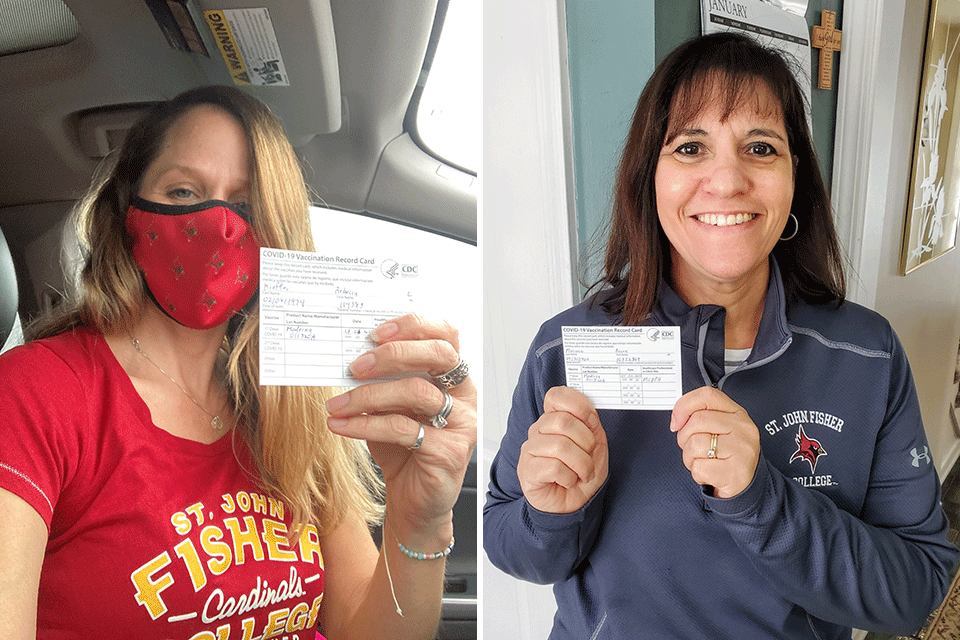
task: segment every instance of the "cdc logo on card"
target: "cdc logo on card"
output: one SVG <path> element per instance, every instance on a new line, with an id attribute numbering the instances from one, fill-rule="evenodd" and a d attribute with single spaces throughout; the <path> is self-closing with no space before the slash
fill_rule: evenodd
<path id="1" fill-rule="evenodd" d="M 676 329 L 672 327 L 667 328 L 652 328 L 647 331 L 646 336 L 650 342 L 655 342 L 663 340 L 669 341 L 674 339 Z"/>

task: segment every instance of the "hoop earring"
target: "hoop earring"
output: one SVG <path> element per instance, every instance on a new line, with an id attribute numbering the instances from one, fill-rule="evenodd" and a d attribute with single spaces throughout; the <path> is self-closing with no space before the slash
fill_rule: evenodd
<path id="1" fill-rule="evenodd" d="M 792 234 L 787 237 L 780 237 L 779 240 L 782 241 L 788 241 L 794 238 L 797 234 L 799 230 L 799 224 L 798 220 L 794 214 L 790 213 L 789 218 L 793 220 L 795 228 Z"/>

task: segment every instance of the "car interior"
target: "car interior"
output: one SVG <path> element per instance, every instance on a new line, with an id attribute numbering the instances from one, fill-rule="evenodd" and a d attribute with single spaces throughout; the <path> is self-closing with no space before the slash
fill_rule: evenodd
<path id="1" fill-rule="evenodd" d="M 336 233 L 390 233 L 400 225 L 423 234 L 425 247 L 435 250 L 434 238 L 443 238 L 444 251 L 458 252 L 447 261 L 469 271 L 477 268 L 477 166 L 430 148 L 417 115 L 447 18 L 465 0 L 401 0 L 386 2 L 347 0 L 159 0 L 0 0 L 0 183 L 0 343 L 4 349 L 23 340 L 18 327 L 58 304 L 69 289 L 82 259 L 69 216 L 103 159 L 122 143 L 126 131 L 151 105 L 203 84 L 236 85 L 265 102 L 279 116 L 298 155 L 314 200 L 314 220 L 336 219 Z M 477 572 L 476 452 L 455 511 L 456 546 L 446 565 L 448 575 L 439 639 L 476 638 Z M 230 11 L 251 33 L 234 35 L 235 41 L 262 35 L 275 57 L 264 64 L 238 67 L 235 52 L 219 37 L 218 22 Z M 468 317 L 480 317 L 473 286 L 449 292 L 449 301 Z M 460 326 L 464 342 L 479 341 L 479 322 L 475 330 Z M 472 79 L 479 100 L 479 76 Z"/>

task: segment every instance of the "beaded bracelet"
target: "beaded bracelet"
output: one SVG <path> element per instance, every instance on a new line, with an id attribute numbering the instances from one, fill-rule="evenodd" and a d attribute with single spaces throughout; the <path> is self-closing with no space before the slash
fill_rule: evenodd
<path id="1" fill-rule="evenodd" d="M 433 553 L 426 553 L 409 550 L 394 536 L 397 541 L 399 549 L 406 555 L 412 559 L 419 560 L 433 560 L 448 556 L 453 550 L 455 542 L 455 538 L 453 536 L 447 548 L 439 552 Z"/>
<path id="2" fill-rule="evenodd" d="M 455 542 L 455 538 L 451 536 L 451 542 L 445 550 L 436 553 L 428 554 L 409 550 L 404 546 L 394 534 L 394 537 L 400 550 L 406 555 L 412 559 L 419 560 L 429 560 L 438 559 L 447 556 L 452 552 Z M 397 614 L 403 618 L 403 613 L 396 596 L 392 577 L 389 566 L 388 557 L 385 549 L 383 555 L 385 568 L 387 575 L 392 597 L 396 607 Z M 386 528 L 386 524 L 384 524 L 384 529 Z"/>

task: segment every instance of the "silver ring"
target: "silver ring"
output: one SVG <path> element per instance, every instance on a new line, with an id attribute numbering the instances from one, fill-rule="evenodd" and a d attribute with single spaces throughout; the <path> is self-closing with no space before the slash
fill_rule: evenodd
<path id="1" fill-rule="evenodd" d="M 716 434 L 711 434 L 711 438 L 710 447 L 707 452 L 707 458 L 712 459 L 716 458 L 717 454 L 717 449 L 716 451 L 718 435 Z"/>
<path id="2" fill-rule="evenodd" d="M 457 386 L 465 380 L 469 373 L 469 369 L 467 363 L 460 357 L 458 365 L 446 373 L 436 376 L 431 376 L 437 386 L 443 389 L 448 389 Z"/>
<path id="3" fill-rule="evenodd" d="M 411 446 L 407 447 L 410 451 L 415 451 L 422 447 L 421 446 L 424 438 L 425 432 L 422 424 L 421 423 L 419 430 L 418 436 L 416 442 Z"/>
<path id="4" fill-rule="evenodd" d="M 444 405 L 440 412 L 431 419 L 431 424 L 436 428 L 441 429 L 446 427 L 448 423 L 446 419 L 449 415 L 453 406 L 453 400 L 451 395 L 443 388 L 440 389 L 444 396 L 445 400 Z"/>

